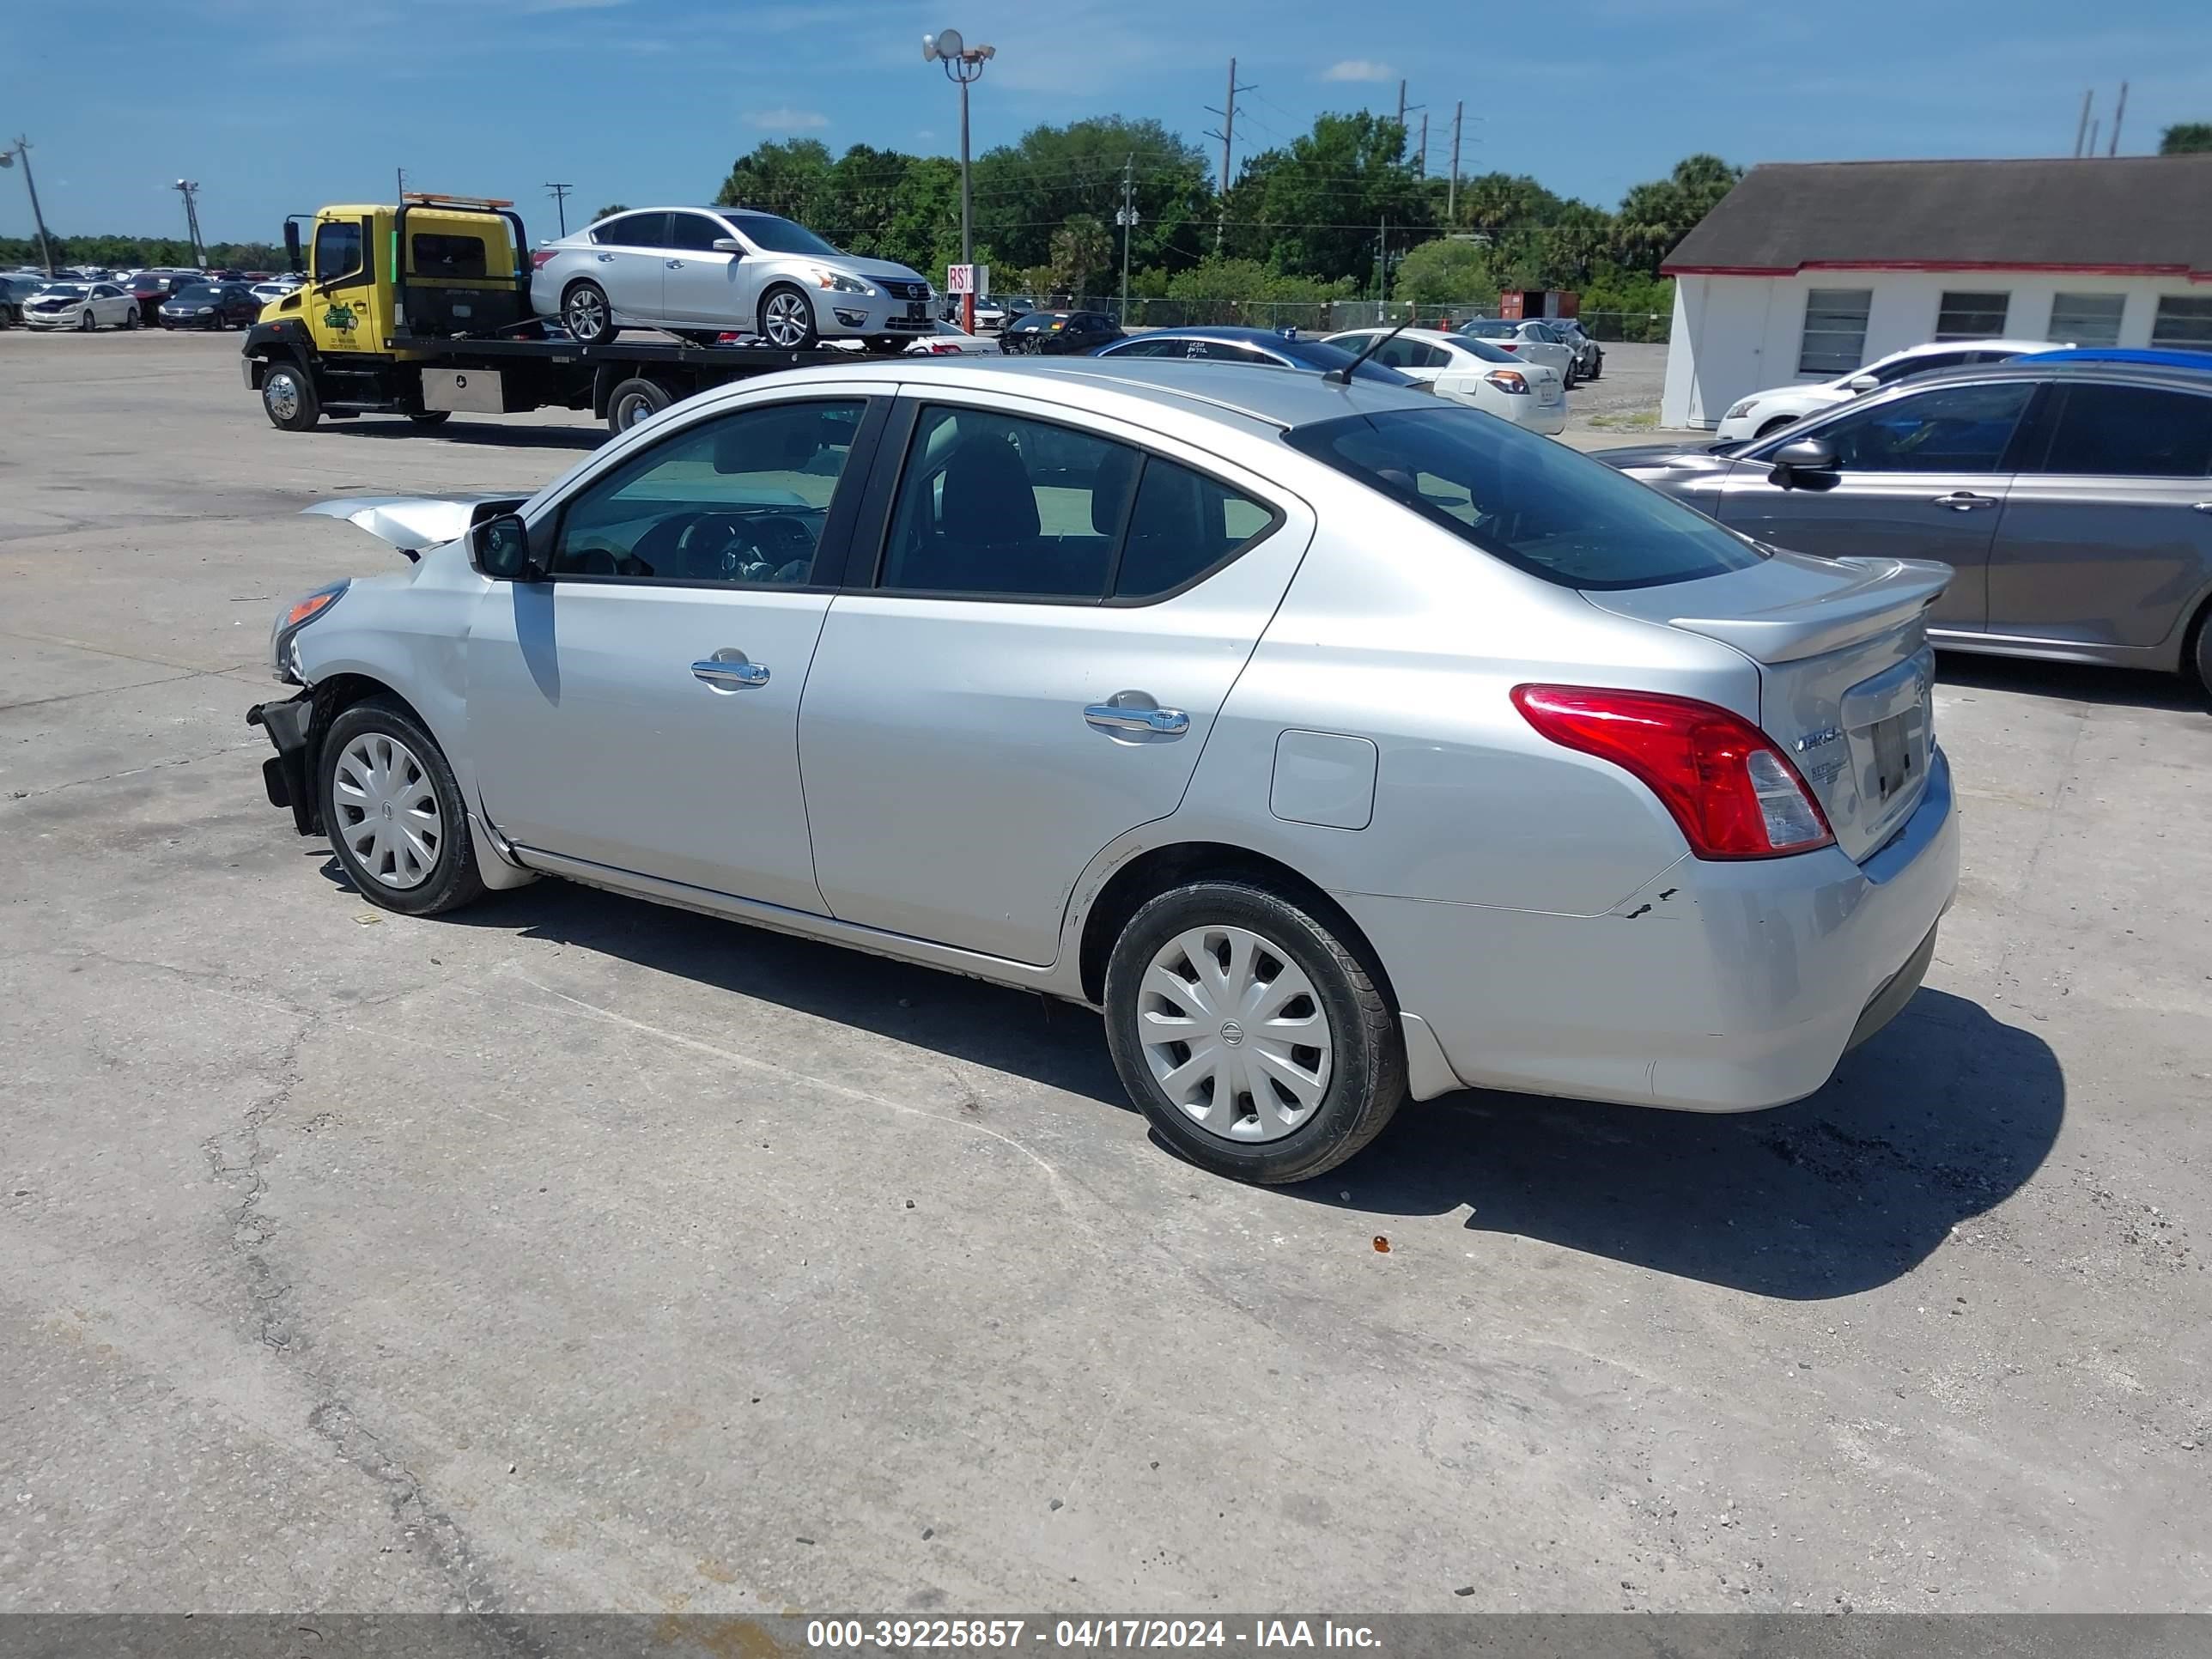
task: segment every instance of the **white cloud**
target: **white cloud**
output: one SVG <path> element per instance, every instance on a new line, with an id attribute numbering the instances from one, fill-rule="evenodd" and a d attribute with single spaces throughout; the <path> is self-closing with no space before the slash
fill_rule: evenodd
<path id="1" fill-rule="evenodd" d="M 1370 60 L 1349 59 L 1338 62 L 1325 70 L 1320 78 L 1328 82 L 1380 82 L 1394 78 L 1394 72 L 1389 65 Z"/>
<path id="2" fill-rule="evenodd" d="M 821 129 L 830 125 L 828 118 L 822 112 L 787 107 L 749 112 L 744 118 L 754 127 L 764 130 L 781 130 Z"/>

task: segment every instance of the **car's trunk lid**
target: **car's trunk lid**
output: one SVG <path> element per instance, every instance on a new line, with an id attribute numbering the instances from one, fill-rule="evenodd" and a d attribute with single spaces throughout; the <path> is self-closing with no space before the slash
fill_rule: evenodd
<path id="1" fill-rule="evenodd" d="M 1758 663 L 1760 677 L 1759 725 L 1805 775 L 1846 855 L 1860 860 L 1879 849 L 1911 814 L 1924 790 L 1933 739 L 1933 655 L 1926 640 L 1925 611 L 1951 580 L 1950 567 L 1931 562 L 1879 558 L 1823 559 L 1780 551 L 1753 567 L 1689 582 L 1584 593 L 1591 603 L 1613 613 L 1680 629 L 1727 643 Z"/>

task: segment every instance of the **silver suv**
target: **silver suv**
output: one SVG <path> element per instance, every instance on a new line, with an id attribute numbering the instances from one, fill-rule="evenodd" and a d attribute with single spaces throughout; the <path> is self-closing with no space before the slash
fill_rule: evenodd
<path id="1" fill-rule="evenodd" d="M 731 330 L 753 333 L 778 348 L 804 349 L 825 337 L 860 337 L 878 349 L 893 349 L 933 330 L 932 288 L 922 275 L 894 262 L 847 254 L 793 220 L 743 208 L 661 208 L 620 213 L 539 248 L 534 255 L 532 301 L 538 314 L 558 318 L 579 342 L 603 343 L 625 326 L 653 327 L 709 343 Z"/>

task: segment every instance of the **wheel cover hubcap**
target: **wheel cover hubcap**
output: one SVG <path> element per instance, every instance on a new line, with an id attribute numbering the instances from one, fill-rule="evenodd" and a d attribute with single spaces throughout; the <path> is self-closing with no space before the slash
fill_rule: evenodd
<path id="1" fill-rule="evenodd" d="M 443 844 L 444 827 L 430 775 L 407 745 L 386 732 L 368 732 L 353 739 L 343 750 L 334 769 L 331 795 L 337 822 L 333 828 L 361 868 L 380 885 L 396 891 L 419 886 L 434 871 Z"/>
<path id="2" fill-rule="evenodd" d="M 580 334 L 597 334 L 604 325 L 605 314 L 603 304 L 596 292 L 587 289 L 580 291 L 569 300 L 568 313 L 573 331 Z"/>
<path id="3" fill-rule="evenodd" d="M 1194 1125 L 1224 1139 L 1243 1143 L 1267 1142 L 1290 1134 L 1307 1122 L 1325 1096 L 1331 1079 L 1334 1042 L 1328 1017 L 1310 980 L 1285 951 L 1258 933 L 1232 926 L 1188 929 L 1158 949 L 1145 972 L 1137 1000 L 1137 1035 L 1148 1066 L 1169 1100 Z"/>
<path id="4" fill-rule="evenodd" d="M 299 406 L 298 389 L 289 374 L 278 374 L 269 378 L 264 384 L 264 394 L 270 410 L 281 419 L 288 420 L 295 417 Z"/>
<path id="5" fill-rule="evenodd" d="M 770 339 L 779 346 L 793 346 L 805 336 L 805 298 L 787 294 L 780 294 L 771 297 L 767 307 L 767 332 Z"/>

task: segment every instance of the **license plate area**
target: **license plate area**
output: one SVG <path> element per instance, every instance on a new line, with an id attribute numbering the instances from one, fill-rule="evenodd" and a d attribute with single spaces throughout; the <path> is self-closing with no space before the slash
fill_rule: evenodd
<path id="1" fill-rule="evenodd" d="M 1878 722 L 1870 730 L 1875 792 L 1877 802 L 1887 803 L 1910 786 L 1916 773 L 1912 745 L 1910 740 L 1909 723 L 1917 718 L 1917 711 L 1910 711 Z"/>
<path id="2" fill-rule="evenodd" d="M 906 316 L 909 320 L 917 321 L 926 320 L 927 313 L 926 302 L 919 301 L 908 302 L 906 307 Z"/>

